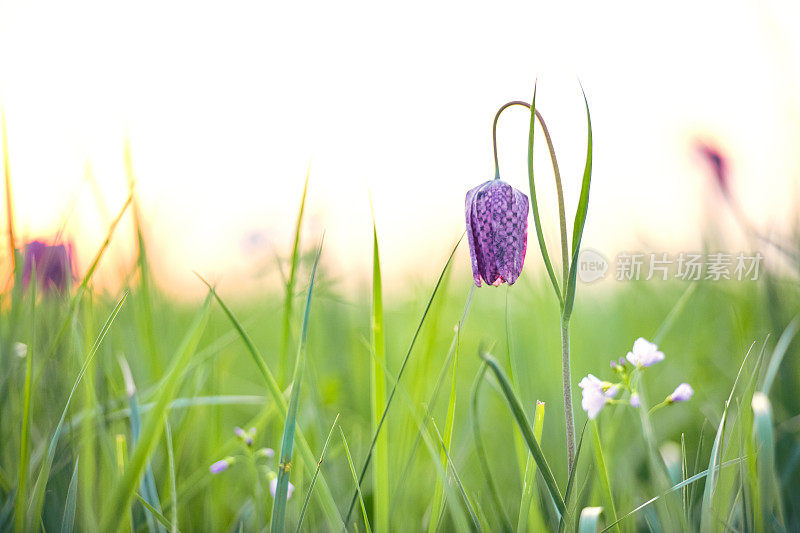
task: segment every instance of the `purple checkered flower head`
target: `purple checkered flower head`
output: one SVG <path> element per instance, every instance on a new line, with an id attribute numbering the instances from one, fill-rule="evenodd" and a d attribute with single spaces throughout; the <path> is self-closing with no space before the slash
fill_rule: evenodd
<path id="1" fill-rule="evenodd" d="M 527 244 L 527 222 L 529 201 L 527 196 L 499 179 L 495 179 L 486 182 L 467 192 L 465 205 L 467 232 L 472 264 L 473 275 L 476 286 L 481 287 L 481 280 L 493 286 L 498 286 L 504 282 L 512 285 L 519 277 L 523 267 Z"/>
<path id="2" fill-rule="evenodd" d="M 72 249 L 62 244 L 56 245 L 49 245 L 40 241 L 33 241 L 26 244 L 23 252 L 24 258 L 23 285 L 28 287 L 35 267 L 35 277 L 39 285 L 46 291 L 55 290 L 62 292 L 72 283 Z"/>

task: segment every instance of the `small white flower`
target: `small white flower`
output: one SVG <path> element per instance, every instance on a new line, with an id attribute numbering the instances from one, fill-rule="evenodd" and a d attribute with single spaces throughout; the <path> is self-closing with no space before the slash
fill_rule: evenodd
<path id="1" fill-rule="evenodd" d="M 273 498 L 275 497 L 277 489 L 277 476 L 271 480 L 270 485 L 270 491 Z M 288 482 L 287 493 L 287 500 L 291 497 L 293 492 L 295 488 L 291 482 Z"/>
<path id="2" fill-rule="evenodd" d="M 639 407 L 641 403 L 641 401 L 640 397 L 638 393 L 633 393 L 630 398 L 630 405 L 635 408 Z"/>
<path id="3" fill-rule="evenodd" d="M 678 386 L 668 398 L 668 401 L 672 403 L 676 402 L 687 401 L 691 398 L 693 394 L 693 390 L 691 386 L 687 383 L 683 383 Z"/>
<path id="4" fill-rule="evenodd" d="M 24 358 L 27 356 L 28 348 L 26 344 L 19 342 L 15 342 L 13 346 L 13 350 L 15 355 L 20 358 Z"/>
<path id="5" fill-rule="evenodd" d="M 659 351 L 657 345 L 648 341 L 641 337 L 634 342 L 632 351 L 628 352 L 626 359 L 635 366 L 640 367 L 648 367 L 665 359 L 664 352 Z"/>
<path id="6" fill-rule="evenodd" d="M 582 390 L 582 407 L 587 413 L 590 419 L 594 419 L 609 400 L 614 398 L 619 390 L 617 386 L 602 381 L 590 373 L 579 382 L 579 386 Z"/>

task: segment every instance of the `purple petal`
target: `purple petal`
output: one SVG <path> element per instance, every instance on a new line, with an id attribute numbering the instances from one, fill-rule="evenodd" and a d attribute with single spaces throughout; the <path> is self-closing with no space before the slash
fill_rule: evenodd
<path id="1" fill-rule="evenodd" d="M 497 187 L 493 181 L 485 184 L 476 192 L 472 207 L 472 221 L 476 250 L 476 256 L 478 269 L 481 276 L 486 283 L 497 286 L 502 281 L 496 265 L 493 243 L 492 212 L 492 197 Z"/>
<path id="2" fill-rule="evenodd" d="M 476 239 L 474 235 L 475 228 L 473 226 L 472 214 L 473 212 L 473 204 L 475 196 L 478 190 L 486 184 L 482 184 L 467 192 L 465 203 L 466 221 L 467 233 L 474 281 L 477 287 L 481 287 L 481 280 L 478 266 L 478 262 L 476 252 Z"/>

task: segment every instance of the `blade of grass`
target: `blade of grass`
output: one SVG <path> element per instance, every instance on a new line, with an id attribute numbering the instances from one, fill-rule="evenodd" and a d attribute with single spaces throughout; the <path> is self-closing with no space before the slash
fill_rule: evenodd
<path id="1" fill-rule="evenodd" d="M 49 444 L 46 457 L 42 463 L 35 483 L 30 506 L 28 510 L 27 526 L 31 530 L 40 520 L 44 499 L 44 494 L 54 459 L 57 446 L 64 422 L 76 390 L 83 377 L 120 310 L 129 293 L 125 292 L 112 311 L 102 328 L 83 364 L 78 374 L 70 392 L 58 423 Z"/>
<path id="2" fill-rule="evenodd" d="M 597 421 L 591 421 L 594 444 L 595 457 L 601 484 L 608 508 L 610 512 L 610 518 L 612 522 L 617 522 L 617 517 L 613 495 L 611 488 L 609 477 L 602 448 L 602 443 L 599 431 Z M 586 510 L 585 508 L 581 515 L 581 524 L 583 524 L 583 514 Z M 594 532 L 596 529 L 592 529 Z"/>
<path id="3" fill-rule="evenodd" d="M 576 285 L 577 266 L 581 242 L 587 216 L 591 181 L 592 163 L 592 132 L 590 112 L 586 95 L 582 88 L 585 103 L 587 120 L 587 152 L 584 172 L 583 174 L 581 190 L 573 227 L 571 265 L 569 271 L 569 278 L 565 291 L 563 317 L 568 321 L 573 308 Z"/>
<path id="4" fill-rule="evenodd" d="M 400 397 L 411 414 L 421 440 L 427 448 L 438 477 L 444 484 L 449 499 L 454 502 L 458 500 L 456 495 L 449 483 L 449 479 L 445 470 L 439 462 L 439 447 L 434 442 L 426 426 L 422 415 L 405 387 L 402 383 L 397 382 L 396 378 L 384 367 L 384 373 L 400 394 Z M 466 517 L 464 516 L 463 509 L 459 506 L 451 507 L 456 531 L 465 531 L 467 527 Z M 473 524 L 476 528 L 480 529 L 480 524 Z M 430 411 L 425 415 L 430 417 Z"/>
<path id="5" fill-rule="evenodd" d="M 532 507 L 534 497 L 534 493 L 536 474 L 536 463 L 528 451 L 526 462 L 521 499 L 516 531 L 527 531 L 529 521 L 533 521 L 538 518 L 536 525 L 531 525 L 532 528 L 543 529 L 545 524 L 537 512 L 534 514 Z M 543 425 L 545 410 L 545 403 L 538 400 L 534 414 L 534 426 L 533 424 L 534 437 L 537 442 L 541 442 L 543 431 Z"/>
<path id="6" fill-rule="evenodd" d="M 457 249 L 464 236 L 463 232 L 449 256 L 432 292 L 410 344 L 407 352 L 402 362 L 394 385 L 391 390 L 386 402 L 386 405 L 374 434 L 359 476 L 359 487 L 363 481 L 369 466 L 372 455 L 382 428 L 396 391 L 397 385 L 402 378 L 406 367 L 425 320 L 444 277 L 451 263 Z M 348 523 L 357 497 L 357 493 L 352 497 L 344 523 Z"/>
<path id="7" fill-rule="evenodd" d="M 137 493 L 136 497 L 143 506 L 149 515 L 159 522 L 161 526 L 167 529 L 174 531 L 178 531 L 174 524 L 170 523 L 170 521 L 160 512 L 150 504 L 147 500 Z"/>
<path id="8" fill-rule="evenodd" d="M 274 376 L 266 364 L 265 360 L 258 350 L 253 342 L 240 323 L 212 286 L 198 274 L 195 275 L 207 286 L 239 335 L 247 351 L 264 379 L 267 389 L 276 405 L 283 420 L 287 418 L 288 408 L 287 401 Z M 320 486 L 320 501 L 328 522 L 340 524 L 342 521 L 324 476 L 320 474 L 319 482 Z M 316 460 L 299 426 L 297 432 L 299 450 L 304 462 L 309 465 L 314 464 Z"/>
<path id="9" fill-rule="evenodd" d="M 209 293 L 171 360 L 172 362 L 167 372 L 167 376 L 156 398 L 155 404 L 144 426 L 130 461 L 123 476 L 116 484 L 105 504 L 102 516 L 100 531 L 116 531 L 121 524 L 123 513 L 130 505 L 135 492 L 135 488 L 141 477 L 152 452 L 163 430 L 163 418 L 168 405 L 174 398 L 181 383 L 184 371 L 195 352 L 208 320 L 210 310 L 211 294 Z"/>
<path id="10" fill-rule="evenodd" d="M 453 362 L 450 392 L 445 423 L 445 432 L 443 441 L 444 447 L 441 457 L 442 469 L 446 468 L 453 435 L 456 404 L 458 353 L 461 328 L 465 319 L 474 292 L 475 286 L 471 285 L 464 312 L 460 321 L 456 326 L 451 350 L 453 354 Z M 428 533 L 433 533 L 437 527 L 445 504 L 445 495 L 441 480 L 437 478 L 434 494 L 432 511 L 428 526 Z"/>
<path id="11" fill-rule="evenodd" d="M 705 470 L 673 486 L 663 493 L 648 500 L 621 517 L 615 522 L 605 527 L 601 533 L 609 531 L 624 520 L 669 494 L 697 481 L 707 476 L 710 470 Z M 746 459 L 746 457 L 740 457 L 738 458 L 726 461 L 717 465 L 715 469 L 717 472 L 723 468 L 740 463 Z"/>
<path id="12" fill-rule="evenodd" d="M 14 216 L 13 201 L 11 183 L 10 162 L 7 131 L 4 111 L 0 108 L 0 123 L 2 140 L 4 179 L 6 202 L 7 228 L 8 235 L 9 255 L 11 259 L 12 273 L 16 272 L 16 243 L 14 227 Z"/>
<path id="13" fill-rule="evenodd" d="M 482 531 L 478 518 L 474 509 L 465 490 L 462 482 L 455 465 L 450 456 L 447 447 L 437 426 L 434 419 L 430 420 L 438 438 L 444 454 L 452 472 L 455 481 L 463 500 L 464 504 L 467 509 L 474 526 L 477 531 Z"/>
<path id="14" fill-rule="evenodd" d="M 768 396 L 777 373 L 785 355 L 792 341 L 800 328 L 800 316 L 796 316 L 783 332 L 777 343 L 769 362 L 761 390 L 762 393 Z"/>
<path id="15" fill-rule="evenodd" d="M 543 478 L 557 510 L 563 516 L 566 510 L 565 502 L 553 474 L 535 437 L 523 409 L 508 380 L 495 358 L 487 353 L 481 352 L 480 356 L 492 371 L 500 385 L 509 407 L 525 440 L 527 446 L 534 459 Z"/>
<path id="16" fill-rule="evenodd" d="M 355 469 L 346 439 L 343 431 L 340 425 L 338 426 L 343 443 L 346 456 L 353 480 L 356 486 L 357 494 L 361 509 L 366 531 L 369 533 L 371 530 L 363 498 L 358 480 Z"/>
<path id="17" fill-rule="evenodd" d="M 298 347 L 298 351 L 292 383 L 292 389 L 284 429 L 278 468 L 277 486 L 275 492 L 272 512 L 271 529 L 272 533 L 280 533 L 284 532 L 286 502 L 289 479 L 289 472 L 292 460 L 297 412 L 304 368 L 306 363 L 306 357 L 310 310 L 316 273 L 324 242 L 324 234 L 318 248 L 310 278 L 303 321 Z"/>
<path id="18" fill-rule="evenodd" d="M 485 449 L 485 447 L 481 433 L 479 410 L 479 398 L 480 386 L 483 382 L 488 369 L 487 365 L 482 365 L 476 376 L 472 389 L 470 414 L 476 453 L 482 474 L 487 486 L 489 494 L 501 527 L 503 531 L 512 531 L 512 527 L 504 509 L 494 480 Z"/>
<path id="19" fill-rule="evenodd" d="M 178 505 L 177 490 L 176 471 L 174 455 L 174 450 L 171 427 L 166 415 L 164 421 L 165 428 L 164 428 L 166 440 L 169 476 L 170 483 L 171 519 L 171 533 L 178 533 Z"/>
<path id="20" fill-rule="evenodd" d="M 339 418 L 339 414 L 337 414 L 332 425 L 328 433 L 318 462 L 310 483 L 298 521 L 296 532 L 300 532 L 303 521 L 313 489 L 321 468 L 322 463 L 324 460 L 325 456 L 331 436 L 337 424 Z"/>
<path id="21" fill-rule="evenodd" d="M 78 472 L 79 458 L 76 458 L 75 466 L 70 481 L 67 493 L 63 516 L 62 515 L 61 533 L 72 533 L 74 527 L 75 515 L 77 500 Z"/>
<path id="22" fill-rule="evenodd" d="M 385 408 L 386 396 L 386 379 L 379 361 L 385 366 L 386 362 L 386 352 L 383 323 L 382 283 L 378 241 L 375 219 L 373 211 L 373 274 L 371 320 L 371 349 L 373 353 L 371 368 L 372 372 L 370 385 L 372 416 L 372 432 L 377 433 L 380 418 Z M 378 436 L 375 448 L 375 464 L 373 470 L 373 507 L 375 528 L 379 531 L 389 531 L 388 517 L 389 513 L 389 460 L 388 437 L 387 431 Z"/>
<path id="23" fill-rule="evenodd" d="M 19 472 L 15 510 L 15 520 L 14 526 L 15 532 L 19 533 L 23 531 L 25 524 L 25 507 L 30 464 L 30 446 L 31 402 L 31 387 L 33 368 L 33 355 L 35 350 L 36 332 L 36 299 L 35 264 L 33 264 L 31 277 L 32 281 L 29 285 L 30 311 L 30 325 L 31 335 L 26 356 L 25 376 L 23 398 L 23 415 L 21 431 L 19 463 Z"/>
<path id="24" fill-rule="evenodd" d="M 783 512 L 781 502 L 780 484 L 776 474 L 775 441 L 772 410 L 768 397 L 763 393 L 758 392 L 753 396 L 751 404 L 753 415 L 753 438 L 755 442 L 757 451 L 757 461 L 759 497 L 761 508 L 764 515 L 763 523 L 767 523 L 769 515 L 784 528 Z"/>
<path id="25" fill-rule="evenodd" d="M 306 174 L 297 220 L 295 227 L 295 231 L 289 275 L 285 285 L 285 293 L 283 314 L 282 335 L 279 369 L 279 376 L 284 383 L 288 377 L 288 358 L 289 342 L 291 334 L 291 318 L 293 306 L 294 294 L 300 255 L 299 247 L 301 230 L 304 213 L 310 174 L 310 165 Z"/>
<path id="26" fill-rule="evenodd" d="M 705 485 L 701 508 L 701 531 L 708 531 L 711 526 L 710 519 L 714 517 L 712 510 L 714 492 L 716 488 L 718 470 L 716 466 L 720 462 L 722 455 L 722 447 L 728 409 L 732 400 L 735 389 L 755 343 L 753 343 L 745 354 L 727 400 L 726 400 L 713 444 L 708 469 L 709 475 Z"/>
<path id="27" fill-rule="evenodd" d="M 534 220 L 537 237 L 542 257 L 550 280 L 557 297 L 559 301 L 559 305 L 563 308 L 564 302 L 562 293 L 558 282 L 548 253 L 540 218 L 536 193 L 534 177 L 533 154 L 535 125 L 536 115 L 535 110 L 536 88 L 535 86 L 530 108 L 530 115 L 528 145 L 527 163 L 531 206 Z"/>
<path id="28" fill-rule="evenodd" d="M 138 400 L 136 396 L 136 387 L 128 364 L 124 357 L 120 355 L 119 360 L 125 379 L 130 411 L 131 441 L 134 448 L 136 447 L 140 436 L 142 426 L 141 417 L 138 406 Z M 160 512 L 162 511 L 155 483 L 155 480 L 150 462 L 148 459 L 146 466 L 140 489 L 143 498 L 155 509 Z M 163 532 L 163 527 L 159 526 L 151 515 L 146 514 L 146 519 L 149 531 L 157 530 Z"/>

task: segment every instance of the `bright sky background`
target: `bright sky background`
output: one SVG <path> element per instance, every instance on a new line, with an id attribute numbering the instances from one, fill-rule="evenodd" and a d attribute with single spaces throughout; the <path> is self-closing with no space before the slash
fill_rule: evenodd
<path id="1" fill-rule="evenodd" d="M 593 117 L 595 152 L 592 196 L 585 245 L 614 256 L 621 249 L 664 251 L 697 248 L 703 214 L 712 205 L 708 177 L 691 144 L 699 137 L 715 140 L 731 159 L 733 184 L 747 211 L 765 228 L 785 227 L 797 199 L 800 133 L 800 48 L 798 7 L 772 2 L 671 2 L 659 7 L 645 2 L 558 4 L 399 2 L 30 2 L 0 0 L 0 102 L 6 116 L 18 235 L 25 239 L 54 235 L 73 196 L 79 199 L 66 234 L 76 242 L 80 265 L 85 269 L 126 193 L 122 145 L 130 138 L 140 200 L 160 280 L 169 290 L 200 289 L 191 271 L 196 269 L 228 286 L 253 284 L 253 273 L 275 253 L 288 254 L 303 181 L 310 163 L 311 175 L 305 242 L 310 247 L 326 228 L 326 264 L 345 279 L 369 275 L 371 246 L 369 192 L 374 203 L 387 282 L 434 278 L 463 227 L 464 192 L 493 176 L 490 127 L 496 109 L 510 99 L 529 99 L 538 76 L 537 106 L 550 125 L 565 182 L 568 210 L 574 211 L 585 154 L 585 117 L 578 77 L 586 90 Z M 502 178 L 526 192 L 527 113 L 519 107 L 504 114 L 499 131 Z M 133 229 L 123 224 L 102 276 L 113 280 L 129 263 Z M 540 135 L 536 165 L 546 220 L 556 214 L 547 151 Z M 542 268 L 532 239 L 526 269 Z M 94 180 L 86 181 L 88 163 Z"/>

